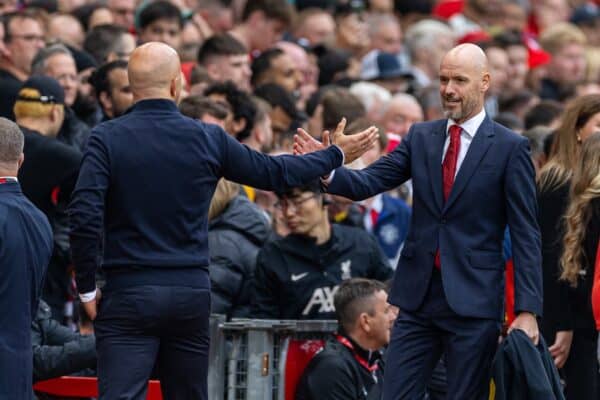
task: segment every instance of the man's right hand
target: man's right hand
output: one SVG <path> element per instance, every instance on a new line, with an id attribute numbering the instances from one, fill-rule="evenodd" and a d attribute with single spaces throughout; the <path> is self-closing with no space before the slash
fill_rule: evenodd
<path id="1" fill-rule="evenodd" d="M 556 334 L 556 338 L 553 345 L 549 347 L 549 351 L 554 360 L 556 367 L 560 369 L 563 367 L 568 358 L 572 342 L 573 336 L 573 331 L 558 331 Z"/>
<path id="2" fill-rule="evenodd" d="M 371 148 L 378 139 L 378 130 L 375 126 L 370 127 L 363 131 L 355 134 L 349 135 L 344 134 L 344 130 L 346 126 L 346 120 L 344 117 L 337 126 L 335 131 L 331 135 L 326 131 L 323 135 L 323 143 L 320 142 L 303 129 L 299 129 L 297 136 L 295 134 L 294 153 L 300 155 L 323 149 L 329 146 L 330 142 L 340 148 L 344 154 L 344 160 L 345 164 L 351 163 Z"/>

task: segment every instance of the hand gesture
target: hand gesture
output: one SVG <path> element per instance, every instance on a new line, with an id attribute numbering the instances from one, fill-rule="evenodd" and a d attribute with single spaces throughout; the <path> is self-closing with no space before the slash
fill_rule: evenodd
<path id="1" fill-rule="evenodd" d="M 344 160 L 346 164 L 353 162 L 373 146 L 379 136 L 377 128 L 373 126 L 361 132 L 350 135 L 343 134 L 346 124 L 346 120 L 344 117 L 338 125 L 332 135 L 327 130 L 323 134 L 323 142 L 320 142 L 312 137 L 309 133 L 302 129 L 298 129 L 298 134 L 294 136 L 295 141 L 294 146 L 294 154 L 300 155 L 323 149 L 327 147 L 331 144 L 337 145 L 341 149 L 344 154 Z"/>

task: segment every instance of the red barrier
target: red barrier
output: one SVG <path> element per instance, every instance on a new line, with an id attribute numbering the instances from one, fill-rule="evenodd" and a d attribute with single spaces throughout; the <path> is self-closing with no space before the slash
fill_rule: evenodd
<path id="1" fill-rule="evenodd" d="M 79 377 L 70 377 L 67 376 L 59 378 L 37 382 L 34 386 L 35 391 L 52 395 L 66 397 L 98 397 L 97 378 Z M 162 396 L 159 381 L 150 380 L 148 388 L 147 400 L 162 400 Z"/>
<path id="2" fill-rule="evenodd" d="M 304 340 L 292 339 L 289 343 L 286 360 L 285 373 L 285 400 L 293 400 L 295 396 L 296 387 L 301 377 L 304 370 L 310 361 L 314 356 L 324 345 L 324 340 Z"/>

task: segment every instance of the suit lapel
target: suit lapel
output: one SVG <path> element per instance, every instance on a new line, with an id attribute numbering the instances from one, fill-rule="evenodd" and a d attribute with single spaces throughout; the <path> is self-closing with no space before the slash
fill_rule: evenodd
<path id="1" fill-rule="evenodd" d="M 427 136 L 426 146 L 427 154 L 427 163 L 429 171 L 428 177 L 431 177 L 430 181 L 436 204 L 439 210 L 442 210 L 443 204 L 443 200 L 442 169 L 442 157 L 444 144 L 446 133 L 447 120 L 444 119 L 440 121 L 439 125 Z"/>
<path id="2" fill-rule="evenodd" d="M 462 192 L 472 176 L 492 142 L 494 134 L 493 124 L 491 120 L 486 116 L 479 128 L 470 145 L 464 160 L 459 170 L 452 188 L 449 198 L 444 206 L 444 210 L 447 210 Z"/>

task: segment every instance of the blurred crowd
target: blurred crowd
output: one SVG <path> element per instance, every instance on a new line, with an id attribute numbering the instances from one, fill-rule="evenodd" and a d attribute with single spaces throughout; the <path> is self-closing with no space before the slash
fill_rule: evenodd
<path id="1" fill-rule="evenodd" d="M 293 153 L 294 135 L 300 127 L 319 139 L 324 131 L 333 132 L 344 117 L 346 134 L 361 132 L 374 124 L 380 130 L 379 142 L 350 168 L 362 169 L 396 148 L 414 123 L 444 118 L 439 91 L 438 68 L 443 55 L 458 43 L 476 43 L 486 52 L 492 83 L 486 95 L 485 114 L 530 140 L 532 161 L 538 172 L 539 203 L 543 250 L 544 310 L 541 326 L 556 364 L 564 373 L 568 399 L 587 399 L 592 386 L 598 391 L 598 365 L 595 356 L 597 333 L 592 314 L 591 297 L 594 259 L 600 227 L 599 136 L 600 128 L 600 7 L 584 0 L 174 0 L 7 0 L 0 2 L 0 115 L 15 120 L 25 133 L 25 161 L 18 177 L 25 195 L 49 217 L 56 240 L 34 331 L 50 319 L 63 326 L 51 328 L 91 332 L 89 321 L 79 314 L 68 243 L 67 207 L 88 137 L 96 125 L 124 114 L 134 101 L 127 76 L 128 57 L 137 45 L 158 40 L 174 48 L 180 56 L 185 93 L 178 107 L 185 116 L 223 127 L 227 133 L 254 150 L 269 154 Z M 211 204 L 209 234 L 212 311 L 232 317 L 287 319 L 335 319 L 334 297 L 341 282 L 358 276 L 386 282 L 392 275 L 410 225 L 412 188 L 409 182 L 392 191 L 358 203 L 322 193 L 320 181 L 282 193 L 271 193 L 221 180 Z M 84 334 L 63 335 L 62 345 L 76 343 L 79 362 L 70 364 L 71 373 L 94 365 L 93 347 Z M 510 232 L 506 232 L 505 259 L 510 264 Z M 41 359 L 58 356 L 50 351 L 38 353 Z M 57 369 L 40 379 L 69 372 Z M 35 346 L 44 346 L 44 334 Z"/>

